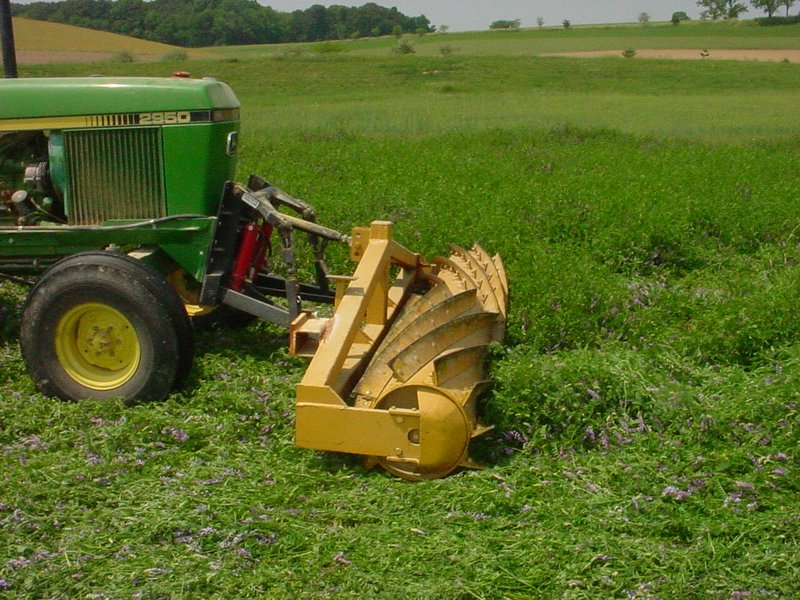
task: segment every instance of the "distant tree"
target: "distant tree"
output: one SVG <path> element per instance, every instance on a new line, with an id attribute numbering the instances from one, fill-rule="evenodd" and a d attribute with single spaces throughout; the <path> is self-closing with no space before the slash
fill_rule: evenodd
<path id="1" fill-rule="evenodd" d="M 705 10 L 701 11 L 701 18 L 705 20 L 708 19 L 714 20 L 728 18 L 738 18 L 739 15 L 747 11 L 747 6 L 736 0 L 697 0 L 697 5 Z"/>
<path id="2" fill-rule="evenodd" d="M 489 29 L 495 30 L 498 29 L 519 29 L 521 22 L 519 18 L 514 20 L 499 20 L 495 21 L 490 24 Z"/>
<path id="3" fill-rule="evenodd" d="M 568 19 L 564 19 L 566 20 L 563 20 L 562 25 L 564 29 L 568 29 L 571 27 L 571 23 Z"/>
<path id="4" fill-rule="evenodd" d="M 767 14 L 770 19 L 782 4 L 781 0 L 750 0 L 750 3 L 754 8 L 762 10 L 767 13 Z"/>
<path id="5" fill-rule="evenodd" d="M 701 19 L 706 20 L 710 19 L 713 20 L 717 20 L 723 16 L 724 12 L 723 2 L 720 0 L 698 0 L 697 5 L 703 9 L 701 13 Z"/>
<path id="6" fill-rule="evenodd" d="M 746 5 L 740 2 L 736 2 L 735 0 L 727 0 L 727 18 L 738 18 L 740 14 L 744 13 L 748 11 L 748 9 Z"/>
<path id="7" fill-rule="evenodd" d="M 540 16 L 536 18 L 537 25 L 540 29 L 541 28 L 543 27 L 545 22 L 543 17 Z"/>
<path id="8" fill-rule="evenodd" d="M 795 1 L 796 0 L 782 0 L 779 4 L 785 8 L 786 13 L 786 17 L 789 17 L 789 9 L 794 5 Z"/>
<path id="9" fill-rule="evenodd" d="M 449 29 L 449 26 L 444 24 L 443 24 L 438 27 L 439 32 L 444 33 L 448 33 Z"/>
<path id="10" fill-rule="evenodd" d="M 674 12 L 672 16 L 671 21 L 673 25 L 677 25 L 681 22 L 686 20 L 690 20 L 690 17 L 683 11 L 677 11 L 679 12 Z"/>
<path id="11" fill-rule="evenodd" d="M 643 26 L 647 25 L 650 21 L 650 17 L 648 13 L 644 12 L 641 12 L 638 18 L 639 23 Z"/>
<path id="12" fill-rule="evenodd" d="M 394 33 L 424 33 L 436 31 L 425 16 L 408 17 L 394 8 L 386 8 L 370 2 L 358 7 L 335 5 L 328 7 L 318 4 L 290 13 L 278 12 L 253 0 L 66 0 L 43 2 L 38 0 L 28 4 L 13 4 L 13 14 L 34 19 L 64 23 L 187 47 L 308 41 L 356 38 L 366 35 L 382 36 Z"/>
<path id="13" fill-rule="evenodd" d="M 322 41 L 336 38 L 335 24 L 333 20 L 325 7 L 319 4 L 316 4 L 305 10 L 292 12 L 294 17 L 292 31 L 294 38 L 300 41 Z"/>

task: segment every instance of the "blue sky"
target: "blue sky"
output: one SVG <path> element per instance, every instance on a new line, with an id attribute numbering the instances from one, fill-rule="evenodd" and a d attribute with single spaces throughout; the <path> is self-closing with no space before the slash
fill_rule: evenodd
<path id="1" fill-rule="evenodd" d="M 377 4 L 388 7 L 395 6 L 403 13 L 412 16 L 424 14 L 434 26 L 447 25 L 451 31 L 485 30 L 492 21 L 503 19 L 520 19 L 523 27 L 535 27 L 540 16 L 544 19 L 546 25 L 560 25 L 566 18 L 573 24 L 636 22 L 641 13 L 646 12 L 653 21 L 669 20 L 674 11 L 684 11 L 692 18 L 699 18 L 700 10 L 694 0 L 471 0 L 374 0 Z M 361 5 L 366 2 L 341 0 L 333 2 L 306 0 L 258 0 L 262 4 L 268 5 L 277 10 L 283 12 L 307 8 L 313 4 Z M 759 16 L 752 11 L 744 17 Z"/>

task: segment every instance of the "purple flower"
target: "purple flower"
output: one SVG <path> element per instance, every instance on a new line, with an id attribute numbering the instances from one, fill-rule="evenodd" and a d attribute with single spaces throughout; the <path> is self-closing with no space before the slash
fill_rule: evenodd
<path id="1" fill-rule="evenodd" d="M 182 443 L 188 439 L 188 434 L 184 430 L 172 428 L 170 432 L 173 438 Z"/>
<path id="2" fill-rule="evenodd" d="M 584 439 L 589 442 L 594 442 L 596 439 L 596 435 L 592 427 L 588 426 L 585 434 Z"/>
<path id="3" fill-rule="evenodd" d="M 631 439 L 624 436 L 619 432 L 617 430 L 615 433 L 616 441 L 619 446 L 623 446 L 631 443 L 632 441 Z"/>
<path id="4" fill-rule="evenodd" d="M 8 581 L 2 578 L 0 578 L 0 590 L 7 590 L 11 588 L 12 586 Z"/>
<path id="5" fill-rule="evenodd" d="M 176 532 L 175 537 L 175 542 L 178 543 L 189 544 L 193 542 L 194 538 L 187 532 Z"/>
<path id="6" fill-rule="evenodd" d="M 509 430 L 504 433 L 504 440 L 511 442 L 515 442 L 521 445 L 527 444 L 528 440 L 527 436 L 520 432 L 515 430 Z"/>
<path id="7" fill-rule="evenodd" d="M 730 494 L 729 495 L 725 501 L 725 505 L 732 504 L 730 503 L 736 504 L 740 503 L 742 495 L 738 492 L 734 492 Z"/>
<path id="8" fill-rule="evenodd" d="M 775 475 L 781 476 L 785 475 L 785 473 L 784 469 L 780 468 L 775 468 L 777 469 L 773 469 L 771 473 Z"/>
<path id="9" fill-rule="evenodd" d="M 593 563 L 599 562 L 602 563 L 606 563 L 610 561 L 611 557 L 608 555 L 604 554 L 600 554 L 593 557 L 590 562 Z"/>
<path id="10" fill-rule="evenodd" d="M 591 388 L 587 388 L 587 393 L 593 400 L 597 400 L 601 398 L 600 397 L 599 393 L 592 389 Z"/>
<path id="11" fill-rule="evenodd" d="M 641 414 L 639 414 L 636 423 L 636 431 L 639 433 L 643 433 L 647 431 L 648 429 Z"/>
<path id="12" fill-rule="evenodd" d="M 32 560 L 22 557 L 16 559 L 12 559 L 7 562 L 8 566 L 14 569 L 25 568 L 32 564 Z"/>
<path id="13" fill-rule="evenodd" d="M 687 498 L 691 495 L 691 492 L 687 490 L 681 490 L 674 486 L 666 486 L 662 491 L 662 497 L 669 497 L 674 499 L 677 501 L 681 501 Z"/>
<path id="14" fill-rule="evenodd" d="M 348 566 L 352 564 L 352 561 L 348 560 L 345 556 L 345 552 L 339 552 L 334 555 L 333 560 L 334 563 L 340 565 Z"/>
<path id="15" fill-rule="evenodd" d="M 215 485 L 222 483 L 224 479 L 220 477 L 214 477 L 214 478 L 203 480 L 199 480 L 197 483 L 204 486 Z"/>

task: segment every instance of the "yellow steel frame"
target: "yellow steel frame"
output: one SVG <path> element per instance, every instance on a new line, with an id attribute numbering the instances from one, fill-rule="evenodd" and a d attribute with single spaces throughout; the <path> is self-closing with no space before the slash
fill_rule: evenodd
<path id="1" fill-rule="evenodd" d="M 384 410 L 350 406 L 348 397 L 392 321 L 409 295 L 412 285 L 430 268 L 420 256 L 392 240 L 392 226 L 390 222 L 376 221 L 370 227 L 354 229 L 351 244 L 351 255 L 358 263 L 354 275 L 337 281 L 338 292 L 334 315 L 327 321 L 311 320 L 307 314 L 301 315 L 292 325 L 290 346 L 297 351 L 301 340 L 309 337 L 318 338 L 318 346 L 301 382 L 296 389 L 296 444 L 301 447 L 382 457 L 391 457 L 395 460 L 414 463 L 419 461 L 420 449 L 417 436 L 420 428 L 420 414 L 418 410 L 388 407 Z M 392 281 L 392 266 L 399 267 L 399 275 Z"/>

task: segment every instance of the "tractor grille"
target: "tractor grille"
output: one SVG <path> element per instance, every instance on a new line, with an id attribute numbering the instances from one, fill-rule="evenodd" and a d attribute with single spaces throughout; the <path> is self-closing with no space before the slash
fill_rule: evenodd
<path id="1" fill-rule="evenodd" d="M 138 128 L 134 129 L 113 129 L 65 132 L 64 138 L 67 172 L 69 207 L 69 223 L 77 225 L 96 224 L 109 219 L 154 218 L 165 216 L 166 210 L 161 131 L 157 128 Z"/>

